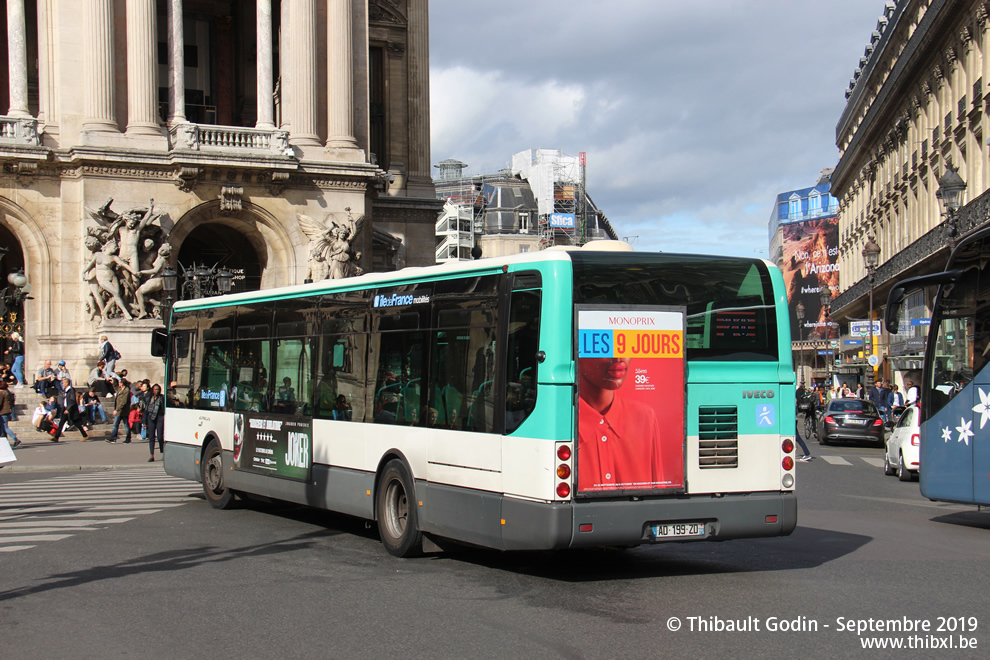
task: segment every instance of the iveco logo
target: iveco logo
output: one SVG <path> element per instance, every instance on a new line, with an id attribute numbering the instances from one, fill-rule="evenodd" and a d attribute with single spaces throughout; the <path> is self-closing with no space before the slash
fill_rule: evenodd
<path id="1" fill-rule="evenodd" d="M 773 390 L 743 390 L 743 398 L 751 399 L 756 398 L 774 398 L 775 394 Z"/>

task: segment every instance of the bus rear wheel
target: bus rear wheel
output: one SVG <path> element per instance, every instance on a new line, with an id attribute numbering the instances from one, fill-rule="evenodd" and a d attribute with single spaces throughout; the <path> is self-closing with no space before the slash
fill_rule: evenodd
<path id="1" fill-rule="evenodd" d="M 225 482 L 221 448 L 218 441 L 214 439 L 208 444 L 200 464 L 203 489 L 207 500 L 214 509 L 226 509 L 231 507 L 234 499 L 234 492 L 226 486 Z"/>
<path id="2" fill-rule="evenodd" d="M 420 554 L 422 547 L 422 535 L 418 528 L 418 518 L 412 477 L 402 460 L 395 459 L 387 463 L 382 473 L 377 492 L 376 505 L 378 527 L 381 539 L 387 551 L 395 557 L 410 557 Z"/>

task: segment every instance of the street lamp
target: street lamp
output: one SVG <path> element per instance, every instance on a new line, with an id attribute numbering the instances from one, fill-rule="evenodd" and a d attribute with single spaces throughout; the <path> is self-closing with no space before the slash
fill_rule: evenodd
<path id="1" fill-rule="evenodd" d="M 230 293 L 233 287 L 234 274 L 227 269 L 219 266 L 219 263 L 210 269 L 202 264 L 194 264 L 188 268 L 179 264 L 182 274 L 181 294 L 180 298 L 184 300 L 221 295 Z M 176 274 L 176 286 L 178 287 L 178 274 Z"/>
<path id="2" fill-rule="evenodd" d="M 803 302 L 799 301 L 796 306 L 795 311 L 795 315 L 798 321 L 799 337 L 800 357 L 799 366 L 801 374 L 800 383 L 803 387 L 805 383 L 805 379 L 803 367 L 803 319 L 804 321 L 806 311 Z"/>
<path id="3" fill-rule="evenodd" d="M 19 269 L 8 274 L 7 281 L 10 286 L 4 287 L 0 293 L 0 319 L 5 318 L 9 312 L 16 312 L 24 301 L 29 298 L 31 287 L 24 273 L 23 268 Z M 2 263 L 2 256 L 0 256 L 0 263 Z"/>
<path id="4" fill-rule="evenodd" d="M 869 315 L 868 319 L 869 329 L 869 344 L 867 354 L 867 359 L 874 354 L 873 312 L 874 277 L 880 256 L 880 248 L 870 235 L 862 251 L 867 272 L 868 281 L 870 289 L 869 298 Z M 873 365 L 868 365 L 871 367 L 867 371 L 867 390 L 873 386 Z"/>
<path id="5" fill-rule="evenodd" d="M 959 176 L 957 168 L 948 165 L 945 172 L 938 180 L 939 187 L 936 192 L 936 197 L 940 204 L 942 214 L 946 217 L 946 232 L 950 249 L 956 246 L 958 235 L 958 211 L 962 204 L 962 198 L 966 188 L 966 182 Z"/>

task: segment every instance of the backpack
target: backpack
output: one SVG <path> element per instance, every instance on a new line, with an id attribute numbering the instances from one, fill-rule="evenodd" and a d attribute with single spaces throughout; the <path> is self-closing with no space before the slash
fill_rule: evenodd
<path id="1" fill-rule="evenodd" d="M 113 354 L 113 358 L 116 362 L 116 360 L 120 360 L 122 357 L 121 353 L 115 349 L 114 348 Z"/>

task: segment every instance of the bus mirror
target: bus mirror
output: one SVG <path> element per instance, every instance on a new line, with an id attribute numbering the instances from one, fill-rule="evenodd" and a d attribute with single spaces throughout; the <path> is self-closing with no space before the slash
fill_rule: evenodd
<path id="1" fill-rule="evenodd" d="M 894 334 L 898 334 L 901 305 L 905 297 L 905 288 L 899 284 L 889 291 L 884 320 L 888 333 Z"/>
<path id="2" fill-rule="evenodd" d="M 157 328 L 152 331 L 151 344 L 150 352 L 153 357 L 164 357 L 166 354 L 168 336 L 166 328 Z"/>
<path id="3" fill-rule="evenodd" d="M 933 286 L 938 286 L 957 282 L 964 274 L 964 270 L 951 270 L 907 279 L 897 282 L 888 294 L 885 315 L 885 327 L 889 333 L 896 334 L 899 328 L 900 309 L 908 291 Z"/>

